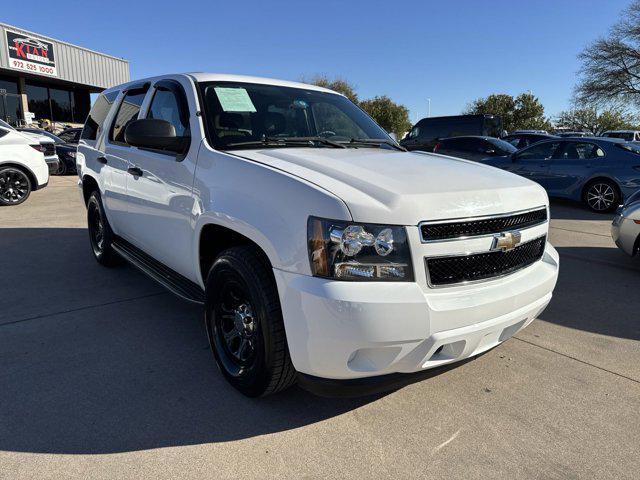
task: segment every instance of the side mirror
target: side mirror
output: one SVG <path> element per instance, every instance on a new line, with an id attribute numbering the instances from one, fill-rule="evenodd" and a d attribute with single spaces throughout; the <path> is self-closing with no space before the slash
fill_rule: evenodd
<path id="1" fill-rule="evenodd" d="M 169 152 L 181 153 L 185 152 L 189 144 L 190 137 L 177 137 L 174 126 L 170 123 L 164 120 L 158 119 L 139 119 L 133 121 L 126 127 L 124 135 L 126 143 L 136 147 L 171 151 Z"/>

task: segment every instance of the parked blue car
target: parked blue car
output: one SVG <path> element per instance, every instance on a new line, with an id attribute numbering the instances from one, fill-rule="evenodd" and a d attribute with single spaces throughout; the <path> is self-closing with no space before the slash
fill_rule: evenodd
<path id="1" fill-rule="evenodd" d="M 591 210 L 598 212 L 607 212 L 615 210 L 627 198 L 640 188 L 640 145 L 617 139 L 590 137 L 586 138 L 561 138 L 542 141 L 520 150 L 508 156 L 492 157 L 481 160 L 481 162 L 513 172 L 535 181 L 543 186 L 551 197 L 562 197 L 584 202 Z"/>

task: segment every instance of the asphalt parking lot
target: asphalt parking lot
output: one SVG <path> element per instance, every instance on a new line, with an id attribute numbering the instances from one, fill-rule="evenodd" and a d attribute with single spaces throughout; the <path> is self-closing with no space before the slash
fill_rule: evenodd
<path id="1" fill-rule="evenodd" d="M 572 203 L 553 202 L 551 238 L 561 255 L 561 277 L 551 304 L 537 321 L 506 343 L 471 362 L 392 393 L 359 399 L 328 399 L 315 397 L 297 388 L 266 399 L 249 400 L 228 387 L 212 362 L 199 309 L 178 299 L 129 266 L 109 270 L 101 267 L 91 257 L 85 227 L 85 212 L 73 177 L 53 177 L 49 188 L 34 193 L 24 205 L 0 209 L 0 479 L 91 478 L 427 478 L 450 475 L 454 478 L 637 478 L 640 467 L 640 259 L 630 259 L 616 249 L 609 235 L 610 216 L 592 214 Z"/>

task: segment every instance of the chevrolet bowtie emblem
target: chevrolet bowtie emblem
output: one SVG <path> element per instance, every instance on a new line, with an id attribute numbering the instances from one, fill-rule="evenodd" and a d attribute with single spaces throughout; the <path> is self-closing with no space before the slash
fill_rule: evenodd
<path id="1" fill-rule="evenodd" d="M 521 233 L 518 231 L 512 231 L 508 232 L 505 232 L 494 236 L 492 250 L 499 250 L 504 252 L 512 250 L 521 242 Z"/>

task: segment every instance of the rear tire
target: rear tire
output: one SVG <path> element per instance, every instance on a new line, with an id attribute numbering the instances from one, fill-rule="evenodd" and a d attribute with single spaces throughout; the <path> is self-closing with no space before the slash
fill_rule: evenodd
<path id="1" fill-rule="evenodd" d="M 296 382 L 296 372 L 290 359 L 277 288 L 270 265 L 258 249 L 249 245 L 227 249 L 217 257 L 208 274 L 206 284 L 205 318 L 208 336 L 216 363 L 228 382 L 245 395 L 252 397 L 266 396 L 288 388 Z"/>
<path id="2" fill-rule="evenodd" d="M 68 167 L 66 163 L 63 159 L 59 159 L 59 165 L 58 169 L 54 175 L 61 176 L 67 175 L 68 171 Z"/>
<path id="3" fill-rule="evenodd" d="M 19 205 L 27 200 L 32 190 L 32 185 L 29 176 L 21 169 L 14 167 L 0 167 L 0 205 L 5 206 Z"/>
<path id="4" fill-rule="evenodd" d="M 621 198 L 618 186 L 611 180 L 602 179 L 590 182 L 585 188 L 583 198 L 584 201 L 591 211 L 598 213 L 606 213 L 611 212 L 617 209 L 620 203 Z"/>
<path id="5" fill-rule="evenodd" d="M 121 264 L 122 259 L 113 248 L 114 235 L 106 217 L 99 192 L 94 190 L 90 195 L 87 205 L 87 215 L 90 244 L 95 258 L 102 266 L 111 267 Z"/>

